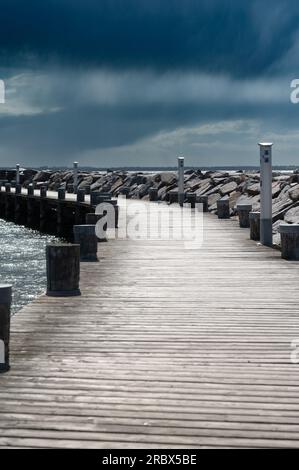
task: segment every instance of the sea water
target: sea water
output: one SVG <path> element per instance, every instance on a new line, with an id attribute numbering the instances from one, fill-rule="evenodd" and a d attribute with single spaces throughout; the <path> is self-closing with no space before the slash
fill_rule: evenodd
<path id="1" fill-rule="evenodd" d="M 48 242 L 59 241 L 56 237 L 43 234 L 33 230 L 0 219 L 0 284 L 11 284 L 13 289 L 13 294 L 12 313 L 15 313 L 38 296 L 44 293 L 46 288 L 46 266 L 45 247 Z"/>

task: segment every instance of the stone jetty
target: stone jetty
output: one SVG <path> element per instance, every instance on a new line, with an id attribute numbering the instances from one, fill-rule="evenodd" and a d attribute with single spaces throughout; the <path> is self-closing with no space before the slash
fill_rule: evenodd
<path id="1" fill-rule="evenodd" d="M 109 192 L 115 197 L 122 193 L 129 198 L 148 200 L 152 198 L 169 203 L 178 202 L 178 186 L 177 175 L 176 171 L 144 172 L 138 172 L 115 170 L 105 171 L 78 171 L 78 190 L 84 190 L 87 194 L 94 191 Z M 217 201 L 224 197 L 229 199 L 231 215 L 237 215 L 237 204 L 251 204 L 253 211 L 258 211 L 260 207 L 260 175 L 258 171 L 236 171 L 232 172 L 220 171 L 203 171 L 196 169 L 187 169 L 184 180 L 186 202 L 190 194 L 195 194 L 198 202 L 202 196 L 207 196 L 208 210 L 217 214 Z M 299 170 L 287 173 L 273 172 L 272 192 L 273 200 L 273 222 L 274 242 L 279 243 L 280 237 L 277 229 L 282 220 L 288 223 L 299 223 Z M 50 190 L 56 191 L 60 189 L 72 194 L 74 189 L 73 170 L 67 170 L 63 171 L 26 169 L 21 172 L 21 183 L 25 188 L 32 184 L 36 188 L 45 186 Z M 0 180 L 12 182 L 15 176 L 15 170 L 8 171 L 0 170 Z"/>

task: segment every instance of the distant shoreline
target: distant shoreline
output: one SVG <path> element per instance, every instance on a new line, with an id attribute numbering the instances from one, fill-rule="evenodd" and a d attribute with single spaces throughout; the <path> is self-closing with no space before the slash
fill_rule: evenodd
<path id="1" fill-rule="evenodd" d="M 83 166 L 79 165 L 79 171 L 100 171 L 107 172 L 107 170 L 115 171 L 144 172 L 172 171 L 177 171 L 177 166 L 145 167 L 128 167 L 124 166 L 120 167 L 103 167 Z M 194 169 L 194 170 L 213 171 L 257 171 L 260 169 L 259 165 L 253 166 L 202 166 L 185 166 L 185 170 L 189 170 Z M 38 167 L 30 166 L 25 167 L 26 168 L 35 170 L 39 171 L 43 170 L 60 171 L 72 170 L 74 168 L 71 166 L 63 166 L 59 167 L 55 166 L 42 166 Z M 273 165 L 273 171 L 291 172 L 295 170 L 299 169 L 299 165 Z M 16 169 L 13 167 L 0 166 L 0 170 L 6 171 L 10 171 Z"/>

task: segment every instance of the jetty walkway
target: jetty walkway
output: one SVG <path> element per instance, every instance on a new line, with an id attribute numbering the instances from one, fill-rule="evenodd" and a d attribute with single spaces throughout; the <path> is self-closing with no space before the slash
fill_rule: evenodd
<path id="1" fill-rule="evenodd" d="M 198 250 L 186 250 L 183 241 L 153 241 L 113 240 L 98 245 L 99 263 L 81 263 L 81 297 L 63 298 L 40 297 L 13 317 L 11 328 L 11 372 L 0 375 L 0 447 L 82 448 L 181 448 L 222 447 L 299 447 L 299 365 L 291 362 L 291 342 L 299 337 L 299 263 L 282 260 L 279 252 L 250 241 L 248 229 L 240 229 L 235 219 L 221 221 L 211 214 L 204 214 L 204 243 Z"/>

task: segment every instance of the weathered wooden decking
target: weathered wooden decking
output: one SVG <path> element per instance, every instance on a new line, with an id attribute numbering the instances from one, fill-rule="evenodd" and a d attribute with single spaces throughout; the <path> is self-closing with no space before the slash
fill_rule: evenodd
<path id="1" fill-rule="evenodd" d="M 0 376 L 0 445 L 19 447 L 91 448 L 252 447 L 299 447 L 299 366 L 290 362 L 291 341 L 299 337 L 299 263 L 282 261 L 278 251 L 262 247 L 249 240 L 249 230 L 239 228 L 236 220 L 219 221 L 214 215 L 204 215 L 204 243 L 200 251 L 185 250 L 182 242 L 140 241 L 125 240 L 99 244 L 100 263 L 82 263 L 81 287 L 83 296 L 71 298 L 40 298 L 13 317 L 11 346 L 12 352 L 10 373 Z"/>

